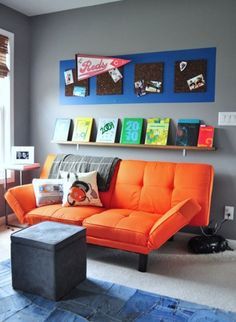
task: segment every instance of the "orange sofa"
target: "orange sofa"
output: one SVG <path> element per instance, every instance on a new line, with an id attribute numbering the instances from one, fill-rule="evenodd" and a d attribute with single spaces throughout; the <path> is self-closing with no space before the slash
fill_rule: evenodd
<path id="1" fill-rule="evenodd" d="M 5 198 L 21 223 L 27 223 L 31 225 L 44 221 L 54 221 L 85 226 L 87 230 L 87 243 L 139 253 L 139 271 L 146 271 L 148 254 L 162 245 L 183 227 L 187 225 L 196 226 L 206 226 L 209 222 L 209 218 L 214 172 L 212 165 L 204 164 L 161 162 L 130 160 L 122 160 L 116 167 L 109 190 L 105 192 L 100 192 L 100 198 L 104 207 L 83 206 L 77 207 L 64 207 L 60 204 L 44 206 L 37 208 L 32 185 L 30 184 L 11 188 L 5 193 Z M 48 155 L 41 172 L 40 178 L 47 178 L 55 155 Z"/>

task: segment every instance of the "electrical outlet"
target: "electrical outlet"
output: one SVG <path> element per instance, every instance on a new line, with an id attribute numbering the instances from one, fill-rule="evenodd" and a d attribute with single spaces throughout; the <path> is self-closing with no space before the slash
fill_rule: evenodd
<path id="1" fill-rule="evenodd" d="M 236 126 L 236 112 L 219 112 L 218 115 L 218 125 L 223 126 Z"/>
<path id="2" fill-rule="evenodd" d="M 225 206 L 224 211 L 224 218 L 229 220 L 233 220 L 234 218 L 234 207 L 232 206 Z"/>

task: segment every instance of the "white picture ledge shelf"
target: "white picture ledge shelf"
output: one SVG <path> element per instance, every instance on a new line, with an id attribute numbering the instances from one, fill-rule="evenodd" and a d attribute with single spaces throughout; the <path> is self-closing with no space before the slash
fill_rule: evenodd
<path id="1" fill-rule="evenodd" d="M 188 146 L 184 146 L 164 145 L 157 145 L 137 144 L 130 144 L 112 143 L 92 142 L 71 141 L 52 141 L 52 143 L 60 144 L 65 145 L 75 145 L 78 150 L 80 146 L 87 146 L 108 147 L 129 148 L 149 149 L 170 150 L 178 150 L 183 152 L 183 156 L 186 156 L 188 150 L 189 151 L 198 151 L 207 152 L 216 151 L 216 147 L 206 147 Z"/>

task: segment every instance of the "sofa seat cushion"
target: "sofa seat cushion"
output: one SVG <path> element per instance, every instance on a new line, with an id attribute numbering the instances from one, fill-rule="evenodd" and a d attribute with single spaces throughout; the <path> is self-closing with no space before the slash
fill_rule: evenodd
<path id="1" fill-rule="evenodd" d="M 142 246 L 146 246 L 148 241 L 150 231 L 154 224 L 161 216 L 157 214 L 127 209 L 110 209 L 97 214 L 93 215 L 89 217 L 84 220 L 83 224 L 87 229 L 87 236 L 92 236 L 96 238 L 100 238 L 115 241 L 117 241 L 130 244 L 134 244 Z"/>
<path id="2" fill-rule="evenodd" d="M 38 223 L 42 221 L 55 221 L 72 224 L 78 225 L 82 225 L 83 220 L 88 217 L 92 215 L 97 214 L 100 212 L 106 210 L 103 208 L 94 207 L 90 206 L 70 207 L 64 207 L 60 204 L 55 205 L 50 205 L 36 208 L 27 213 L 26 217 L 26 221 L 31 225 Z"/>

